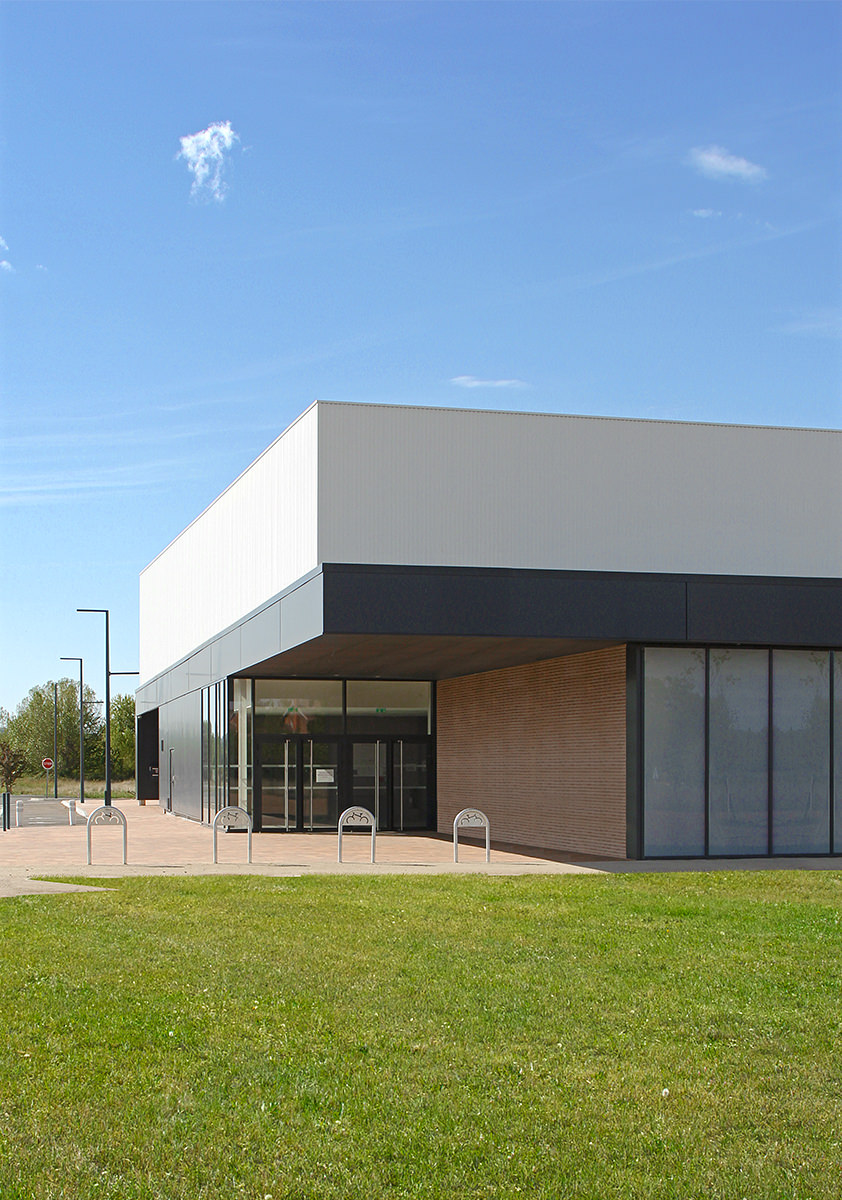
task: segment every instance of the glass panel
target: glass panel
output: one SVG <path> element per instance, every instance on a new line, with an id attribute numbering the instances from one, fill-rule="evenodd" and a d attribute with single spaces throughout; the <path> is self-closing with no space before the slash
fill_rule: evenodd
<path id="1" fill-rule="evenodd" d="M 375 815 L 377 828 L 388 827 L 389 819 L 387 808 L 387 747 L 385 742 L 378 741 L 369 743 L 356 743 L 352 745 L 352 771 L 350 804 L 363 806 Z"/>
<path id="2" fill-rule="evenodd" d="M 297 746 L 293 741 L 283 740 L 260 743 L 261 809 L 261 827 L 266 830 L 290 830 L 296 828 L 296 784 L 297 780 L 296 761 Z"/>
<path id="3" fill-rule="evenodd" d="M 339 733 L 343 731 L 342 682 L 335 680 L 257 680 L 255 684 L 255 729 L 257 733 L 275 733 L 313 735 L 326 732 Z"/>
<path id="4" fill-rule="evenodd" d="M 316 741 L 305 741 L 303 745 L 304 759 L 303 773 L 304 787 L 304 824 L 307 829 L 337 828 L 339 815 L 339 744 Z"/>
<path id="5" fill-rule="evenodd" d="M 428 828 L 428 806 L 427 773 L 428 749 L 426 742 L 422 744 L 396 740 L 393 750 L 394 793 L 393 798 L 393 826 L 399 830 Z"/>
<path id="6" fill-rule="evenodd" d="M 773 853 L 828 853 L 830 849 L 829 775 L 830 757 L 830 655 L 825 652 L 774 650 L 773 655 Z"/>
<path id="7" fill-rule="evenodd" d="M 252 710 L 251 705 L 251 679 L 234 679 L 230 694 L 229 709 L 229 734 L 228 743 L 230 770 L 229 791 L 229 802 L 246 808 L 251 814 L 252 810 L 251 786 L 252 782 L 251 739 Z"/>
<path id="8" fill-rule="evenodd" d="M 703 650 L 678 648 L 647 648 L 644 657 L 644 854 L 649 855 L 703 855 L 705 851 L 705 658 Z"/>
<path id="9" fill-rule="evenodd" d="M 834 779 L 834 853 L 842 853 L 842 650 L 836 650 L 833 655 L 834 661 Z"/>
<path id="10" fill-rule="evenodd" d="M 710 650 L 709 752 L 709 854 L 739 854 L 760 855 L 768 853 L 768 653 L 764 650 Z"/>
<path id="11" fill-rule="evenodd" d="M 415 734 L 426 735 L 430 730 L 430 701 L 431 687 L 428 682 L 408 681 L 375 681 L 348 681 L 346 698 L 348 723 L 347 728 L 351 733 L 402 734 Z"/>

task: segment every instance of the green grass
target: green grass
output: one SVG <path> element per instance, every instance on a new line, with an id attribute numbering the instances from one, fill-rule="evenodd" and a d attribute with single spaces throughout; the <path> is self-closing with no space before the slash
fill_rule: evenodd
<path id="1" fill-rule="evenodd" d="M 184 878 L 108 880 L 109 892 L 0 901 L 0 991 L 5 1035 L 0 1041 L 0 1195 L 3 1199 L 120 1197 L 375 1200 L 380 1197 L 700 1198 L 816 1198 L 842 1196 L 842 959 L 839 873 L 726 873 L 665 876 Z"/>
<path id="2" fill-rule="evenodd" d="M 45 773 L 19 778 L 13 786 L 13 793 L 25 796 L 29 795 L 39 798 L 45 796 Z M 79 798 L 79 778 L 59 776 L 58 791 L 59 798 Z M 112 795 L 114 799 L 135 799 L 135 782 L 133 778 L 125 781 L 112 780 Z M 85 779 L 85 792 L 86 802 L 90 799 L 103 799 L 105 784 L 103 779 Z M 53 799 L 55 790 L 53 778 L 51 773 L 46 798 Z"/>

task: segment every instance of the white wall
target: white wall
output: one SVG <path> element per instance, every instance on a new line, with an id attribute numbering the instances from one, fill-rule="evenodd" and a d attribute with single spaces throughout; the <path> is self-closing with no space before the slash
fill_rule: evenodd
<path id="1" fill-rule="evenodd" d="M 842 575 L 842 434 L 837 432 L 597 418 L 325 403 L 319 406 L 319 557 L 321 561 L 625 571 L 836 577 Z"/>
<path id="2" fill-rule="evenodd" d="M 142 572 L 140 579 L 140 680 L 141 684 L 294 582 L 317 565 L 317 410 L 312 406 Z"/>
<path id="3" fill-rule="evenodd" d="M 154 676 L 324 562 L 825 577 L 842 577 L 842 435 L 838 432 L 333 403 L 313 405 L 141 574 L 141 683 Z"/>

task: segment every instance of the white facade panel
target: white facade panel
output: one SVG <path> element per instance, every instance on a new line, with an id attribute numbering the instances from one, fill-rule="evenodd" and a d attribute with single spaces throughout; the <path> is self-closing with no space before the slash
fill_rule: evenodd
<path id="1" fill-rule="evenodd" d="M 842 576 L 842 434 L 832 431 L 712 425 L 621 419 L 327 403 L 319 405 L 319 557 L 321 561 L 611 571 L 833 577 Z"/>
<path id="2" fill-rule="evenodd" d="M 317 410 L 312 406 L 144 570 L 140 578 L 140 683 L 172 665 L 198 646 L 286 588 L 317 565 Z"/>

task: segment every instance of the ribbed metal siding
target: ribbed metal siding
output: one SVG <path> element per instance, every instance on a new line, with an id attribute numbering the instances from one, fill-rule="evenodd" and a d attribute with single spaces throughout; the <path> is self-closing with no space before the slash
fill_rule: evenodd
<path id="1" fill-rule="evenodd" d="M 837 577 L 842 573 L 842 438 L 838 432 L 326 403 L 319 406 L 319 555 L 320 561 L 623 571 Z"/>
<path id="2" fill-rule="evenodd" d="M 140 580 L 140 680 L 149 679 L 313 569 L 317 563 L 317 412 L 311 407 L 144 571 Z"/>

